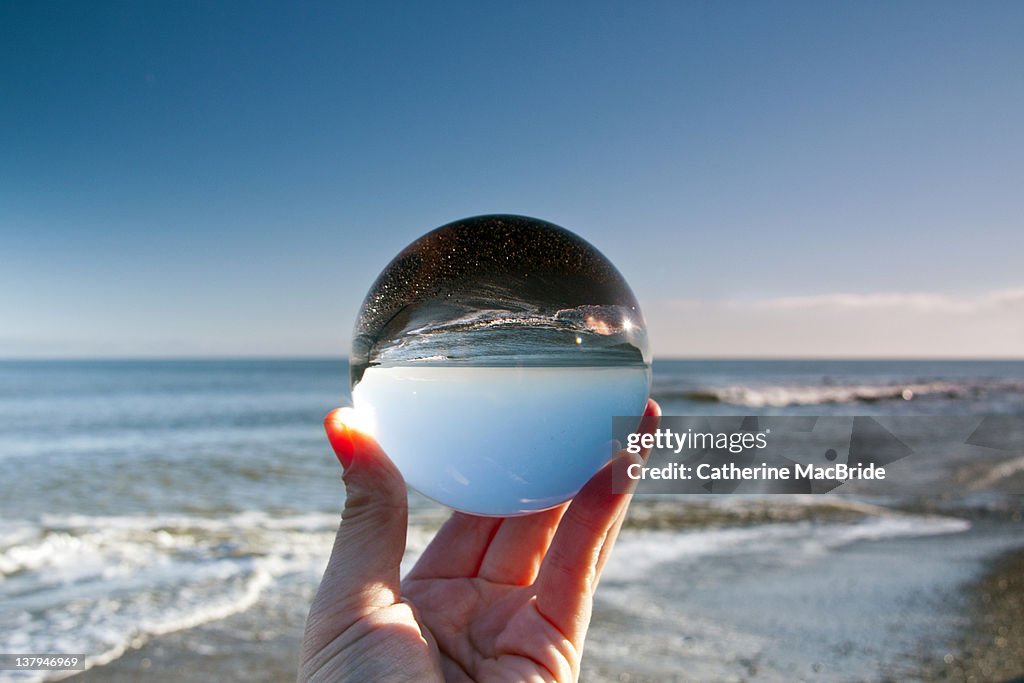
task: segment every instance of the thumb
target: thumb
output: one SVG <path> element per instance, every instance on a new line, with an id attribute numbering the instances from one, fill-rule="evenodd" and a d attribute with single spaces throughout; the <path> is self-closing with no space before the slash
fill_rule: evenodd
<path id="1" fill-rule="evenodd" d="M 315 601 L 316 608 L 331 620 L 345 620 L 349 623 L 333 623 L 334 630 L 341 631 L 366 614 L 399 601 L 400 565 L 405 550 L 408 508 L 406 487 L 400 473 L 372 436 L 354 427 L 351 407 L 330 412 L 325 419 L 325 428 L 332 447 L 345 469 L 343 477 L 346 489 L 346 502 L 331 556 Z"/>

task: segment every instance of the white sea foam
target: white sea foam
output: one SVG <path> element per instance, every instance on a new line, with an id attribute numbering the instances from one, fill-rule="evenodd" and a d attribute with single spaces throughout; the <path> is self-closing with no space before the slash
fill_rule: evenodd
<path id="1" fill-rule="evenodd" d="M 801 562 L 859 541 L 875 541 L 890 538 L 960 533 L 971 528 L 967 520 L 943 517 L 893 514 L 866 518 L 853 523 L 835 523 L 823 524 L 806 521 L 690 531 L 640 530 L 626 533 L 618 541 L 616 553 L 605 569 L 605 578 L 610 581 L 629 581 L 661 565 L 671 563 L 688 563 L 710 556 L 756 555 L 762 559 L 774 557 L 783 562 Z"/>
<path id="2" fill-rule="evenodd" d="M 1024 470 L 1024 457 L 1019 457 L 999 464 L 992 468 L 988 473 L 971 483 L 970 488 L 973 490 L 984 490 L 989 488 L 994 484 L 1002 480 L 1013 476 Z"/>
<path id="3" fill-rule="evenodd" d="M 188 516 L 137 516 L 45 515 L 39 520 L 7 520 L 0 536 L 0 600 L 6 608 L 0 616 L 0 652 L 84 652 L 88 668 L 105 665 L 160 635 L 192 628 L 242 612 L 264 599 L 281 577 L 303 574 L 308 585 L 315 585 L 325 565 L 341 515 L 333 512 L 274 516 L 261 511 L 245 511 L 219 518 Z M 403 571 L 408 571 L 433 534 L 436 519 L 411 526 Z M 74 672 L 0 672 L 0 681 L 60 680 Z"/>
<path id="4" fill-rule="evenodd" d="M 0 599 L 6 607 L 0 619 L 0 651 L 17 652 L 73 651 L 89 653 L 88 667 L 103 666 L 158 636 L 223 619 L 243 611 L 272 595 L 277 580 L 301 573 L 312 587 L 324 566 L 338 522 L 336 513 L 315 513 L 277 517 L 251 510 L 216 519 L 184 516 L 125 516 L 49 515 L 38 521 L 15 520 L 5 527 L 0 548 Z M 865 505 L 866 518 L 855 523 L 815 524 L 807 521 L 732 528 L 685 531 L 627 531 L 605 573 L 608 583 L 630 581 L 660 565 L 684 566 L 703 557 L 753 554 L 802 561 L 857 541 L 960 532 L 970 527 L 964 520 L 885 513 Z M 435 518 L 419 524 L 414 518 L 402 572 L 409 569 L 434 533 Z M 0 681 L 54 681 L 71 674 L 56 672 L 2 672 Z M 754 504 L 737 500 L 727 505 Z"/>
<path id="5" fill-rule="evenodd" d="M 721 496 L 712 498 L 708 502 L 718 508 L 740 512 L 753 509 L 760 509 L 767 505 L 775 507 L 784 506 L 799 508 L 826 510 L 843 510 L 867 515 L 888 516 L 901 514 L 883 506 L 852 499 L 836 497 L 825 497 L 809 494 L 775 495 L 751 495 Z"/>
<path id="6" fill-rule="evenodd" d="M 247 530 L 317 531 L 338 526 L 340 513 L 310 513 L 275 516 L 262 511 L 253 510 L 240 512 L 216 518 L 181 515 L 167 515 L 139 516 L 125 515 L 95 516 L 75 514 L 59 515 L 45 514 L 40 517 L 40 523 L 43 528 L 51 530 L 90 531 L 98 529 L 128 531 L 198 531 L 217 532 Z"/>
<path id="7" fill-rule="evenodd" d="M 0 541 L 0 601 L 6 607 L 0 619 L 0 652 L 88 652 L 87 667 L 106 664 L 153 637 L 222 619 L 250 608 L 281 577 L 303 572 L 313 586 L 325 562 L 340 517 L 336 514 L 309 514 L 275 517 L 259 512 L 245 512 L 218 519 L 196 517 L 47 515 L 37 523 L 20 519 L 6 526 Z M 70 674 L 56 672 L 23 674 L 2 671 L 0 681 L 55 680 Z"/>
<path id="8" fill-rule="evenodd" d="M 883 401 L 906 401 L 937 395 L 953 398 L 967 398 L 986 391 L 1018 391 L 1024 389 L 1019 383 L 988 381 L 968 382 L 935 381 L 885 384 L 834 384 L 734 385 L 691 389 L 680 391 L 655 386 L 655 396 L 673 397 L 678 396 L 689 400 L 715 402 L 752 407 L 779 407 L 809 405 L 863 403 Z"/>
<path id="9" fill-rule="evenodd" d="M 223 619 L 243 611 L 255 604 L 274 579 L 273 572 L 260 568 L 255 570 L 242 586 L 219 599 L 215 599 L 201 606 L 188 606 L 179 610 L 172 610 L 161 615 L 143 619 L 135 625 L 128 625 L 119 633 L 108 626 L 106 634 L 115 644 L 100 653 L 86 657 L 85 669 L 106 665 L 124 655 L 127 651 L 140 647 L 153 637 L 191 628 L 213 621 Z M 74 675 L 73 671 L 53 674 L 49 680 L 58 680 Z"/>

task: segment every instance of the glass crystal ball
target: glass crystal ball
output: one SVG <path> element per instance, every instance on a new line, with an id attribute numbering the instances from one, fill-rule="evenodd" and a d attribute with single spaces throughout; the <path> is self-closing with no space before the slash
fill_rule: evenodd
<path id="1" fill-rule="evenodd" d="M 620 273 L 597 249 L 570 231 L 538 219 L 512 215 L 485 215 L 452 222 L 417 239 L 391 261 L 373 284 L 357 316 L 350 359 L 350 378 L 355 412 L 381 444 L 411 487 L 439 503 L 468 513 L 498 516 L 520 515 L 553 507 L 571 498 L 611 457 L 612 416 L 641 416 L 650 390 L 650 359 L 645 322 L 636 299 Z"/>

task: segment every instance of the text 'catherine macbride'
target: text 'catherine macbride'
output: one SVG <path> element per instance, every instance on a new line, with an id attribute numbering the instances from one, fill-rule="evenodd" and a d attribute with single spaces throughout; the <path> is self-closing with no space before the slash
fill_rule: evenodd
<path id="1" fill-rule="evenodd" d="M 674 462 L 658 467 L 646 467 L 638 462 L 629 465 L 626 472 L 629 479 L 733 481 L 770 480 L 794 480 L 799 479 L 843 481 L 853 479 L 885 480 L 885 469 L 873 463 L 850 465 L 842 462 L 824 466 L 813 463 L 790 462 L 784 465 L 770 465 L 765 462 L 755 465 L 739 465 L 735 462 L 701 463 Z M 628 434 L 625 451 L 636 455 L 649 448 L 679 454 L 685 450 L 689 453 L 739 454 L 754 449 L 767 448 L 770 429 L 757 432 L 702 432 L 691 429 L 681 432 L 663 428 L 650 432 Z"/>

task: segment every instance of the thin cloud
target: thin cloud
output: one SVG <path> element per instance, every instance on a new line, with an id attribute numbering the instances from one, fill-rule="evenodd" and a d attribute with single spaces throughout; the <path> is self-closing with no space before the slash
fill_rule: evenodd
<path id="1" fill-rule="evenodd" d="M 905 310 L 927 312 L 968 313 L 1024 305 L 1024 288 L 1008 288 L 986 292 L 973 296 L 954 296 L 922 292 L 896 292 L 865 294 L 842 293 L 774 298 L 751 303 L 756 308 L 772 310 L 797 310 L 818 309 L 841 310 Z"/>
<path id="2" fill-rule="evenodd" d="M 1024 287 L 1008 287 L 966 295 L 951 295 L 929 292 L 832 293 L 801 296 L 754 299 L 683 299 L 651 301 L 645 308 L 655 354 L 660 356 L 709 357 L 957 358 L 1020 358 L 1024 344 Z"/>

